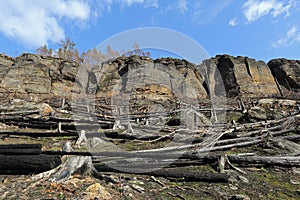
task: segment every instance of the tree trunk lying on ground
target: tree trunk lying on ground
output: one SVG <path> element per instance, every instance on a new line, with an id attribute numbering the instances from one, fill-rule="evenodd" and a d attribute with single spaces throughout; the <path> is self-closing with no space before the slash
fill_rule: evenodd
<path id="1" fill-rule="evenodd" d="M 0 174 L 32 174 L 39 173 L 50 170 L 60 165 L 61 164 L 61 160 L 60 156 L 39 154 L 41 155 L 0 155 Z"/>
<path id="2" fill-rule="evenodd" d="M 300 164 L 300 154 L 297 156 L 272 156 L 233 156 L 229 155 L 227 156 L 231 163 L 233 163 L 239 166 L 246 166 L 258 164 L 258 165 L 277 166 L 291 167 L 298 166 L 299 168 Z"/>
<path id="3" fill-rule="evenodd" d="M 146 171 L 144 170 L 146 169 L 141 169 L 140 173 L 139 170 L 134 170 L 137 172 L 133 172 L 132 169 L 117 170 L 117 169 L 103 165 L 95 165 L 95 168 L 100 172 L 115 172 L 126 173 L 137 174 L 153 176 L 168 178 L 172 178 L 181 179 L 184 181 L 193 181 L 214 182 L 228 182 L 229 176 L 226 174 L 207 172 L 200 172 L 172 170 L 162 169 L 151 171 L 152 170 Z"/>
<path id="4" fill-rule="evenodd" d="M 29 154 L 33 155 L 37 155 L 41 154 L 42 150 L 42 145 L 40 144 L 11 144 L 7 145 L 0 145 L 0 154 L 5 155 L 29 155 Z"/>

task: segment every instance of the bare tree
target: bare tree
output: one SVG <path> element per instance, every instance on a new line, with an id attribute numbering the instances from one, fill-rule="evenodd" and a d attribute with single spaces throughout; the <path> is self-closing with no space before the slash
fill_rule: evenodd
<path id="1" fill-rule="evenodd" d="M 73 55 L 75 50 L 74 46 L 75 48 L 76 45 L 71 39 L 67 37 L 68 38 L 64 38 L 66 39 L 60 41 L 59 45 L 61 46 L 63 53 L 63 58 L 69 60 L 73 60 Z"/>

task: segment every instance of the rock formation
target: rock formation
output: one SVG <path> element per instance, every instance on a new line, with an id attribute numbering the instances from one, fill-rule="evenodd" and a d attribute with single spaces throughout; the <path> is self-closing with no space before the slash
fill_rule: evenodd
<path id="1" fill-rule="evenodd" d="M 59 106 L 61 99 L 69 105 L 73 94 L 89 93 L 98 99 L 107 99 L 106 104 L 113 104 L 124 105 L 129 103 L 138 112 L 146 113 L 150 111 L 154 112 L 179 108 L 179 104 L 186 107 L 204 105 L 209 106 L 209 98 L 213 96 L 223 96 L 230 100 L 238 97 L 244 99 L 274 97 L 285 97 L 292 94 L 294 98 L 299 98 L 300 82 L 300 61 L 283 59 L 273 59 L 268 64 L 246 57 L 235 57 L 227 55 L 220 55 L 204 61 L 199 66 L 184 60 L 172 58 L 165 58 L 153 59 L 141 56 L 121 57 L 106 62 L 99 66 L 95 66 L 87 70 L 86 66 L 74 62 L 66 61 L 62 59 L 31 54 L 23 54 L 16 58 L 11 58 L 7 56 L 0 56 L 0 102 L 9 102 L 13 99 L 21 99 L 27 101 L 48 103 L 55 106 Z M 79 70 L 80 75 L 76 75 Z"/>
<path id="2" fill-rule="evenodd" d="M 128 58 L 124 57 L 120 57 L 113 61 L 105 63 L 99 68 L 94 71 L 98 80 L 98 89 L 96 93 L 96 97 L 109 97 L 116 101 L 121 101 L 116 104 L 122 104 L 126 99 L 136 105 L 147 105 L 152 106 L 152 109 L 158 109 L 159 104 L 161 104 L 169 109 L 176 107 L 176 101 L 183 101 L 194 102 L 209 98 L 203 86 L 204 79 L 199 72 L 194 64 L 187 62 L 189 61 L 170 58 L 165 58 L 153 60 L 146 57 L 133 56 Z M 150 102 L 157 102 L 153 104 Z"/>
<path id="3" fill-rule="evenodd" d="M 294 97 L 299 98 L 300 86 L 300 60 L 290 60 L 282 58 L 280 59 L 273 59 L 267 63 L 274 77 L 278 84 L 278 87 L 281 92 L 283 97 Z"/>
<path id="4" fill-rule="evenodd" d="M 226 93 L 226 96 L 230 98 L 234 97 L 239 96 L 247 98 L 252 98 L 257 97 L 257 98 L 273 96 L 278 96 L 279 92 L 274 79 L 268 66 L 262 61 L 257 61 L 253 59 L 246 57 L 235 57 L 227 55 L 219 55 L 214 58 L 210 59 L 210 63 L 211 67 L 218 70 L 214 70 L 215 74 L 211 77 L 215 78 L 215 85 L 213 86 L 216 93 L 216 95 L 223 95 L 219 93 L 225 90 L 219 90 L 224 85 Z M 201 66 L 202 68 L 208 66 Z"/>
<path id="5" fill-rule="evenodd" d="M 29 101 L 40 102 L 46 101 L 49 102 L 53 98 L 71 98 L 71 94 L 74 89 L 75 78 L 80 65 L 74 62 L 68 62 L 61 59 L 51 57 L 47 57 L 31 54 L 23 54 L 15 59 L 0 57 L 0 95 L 2 100 L 10 100 L 16 98 L 24 99 Z"/>

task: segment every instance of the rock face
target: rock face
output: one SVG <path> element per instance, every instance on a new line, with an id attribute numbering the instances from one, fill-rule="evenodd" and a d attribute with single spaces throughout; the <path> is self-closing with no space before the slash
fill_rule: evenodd
<path id="1" fill-rule="evenodd" d="M 4 76 L 5 76 L 12 66 L 14 62 L 14 59 L 10 57 L 2 55 L 1 53 L 0 56 L 0 79 L 1 81 Z"/>
<path id="2" fill-rule="evenodd" d="M 300 88 L 300 60 L 290 60 L 282 58 L 283 59 L 274 59 L 268 62 L 268 65 L 275 79 L 277 80 L 278 86 L 281 92 L 281 95 L 285 97 L 295 97 L 299 98 Z"/>
<path id="3" fill-rule="evenodd" d="M 208 98 L 206 91 L 203 86 L 204 79 L 199 72 L 194 64 L 189 63 L 188 61 L 169 58 L 159 59 L 153 60 L 146 57 L 132 56 L 128 58 L 121 57 L 111 62 L 104 63 L 101 68 L 94 70 L 98 81 L 96 96 L 101 97 L 109 97 L 116 101 L 120 101 L 117 104 L 128 101 L 136 105 L 149 105 L 150 107 L 145 110 L 159 111 L 159 104 L 169 108 L 176 108 L 176 101 L 186 101 L 193 102 Z"/>
<path id="4" fill-rule="evenodd" d="M 184 60 L 169 58 L 153 59 L 141 56 L 121 57 L 107 62 L 88 70 L 76 62 L 70 62 L 62 59 L 31 54 L 23 54 L 15 59 L 1 55 L 0 60 L 0 101 L 8 102 L 14 99 L 22 99 L 27 101 L 51 103 L 52 99 L 65 99 L 70 102 L 73 93 L 87 92 L 99 98 L 105 98 L 109 100 L 108 104 L 130 104 L 140 108 L 139 112 L 159 111 L 178 108 L 178 104 L 190 106 L 202 104 L 209 106 L 209 98 L 213 96 L 224 96 L 229 99 L 240 97 L 244 99 L 251 98 L 281 97 L 291 93 L 296 98 L 300 90 L 300 61 L 281 59 L 270 60 L 269 64 L 246 57 L 235 57 L 227 55 L 220 55 L 204 61 L 199 66 Z"/>
<path id="5" fill-rule="evenodd" d="M 215 69 L 210 79 L 214 78 L 215 83 L 214 86 L 210 86 L 210 88 L 214 88 L 216 95 L 223 95 L 219 93 L 225 90 L 220 90 L 221 87 L 225 87 L 226 95 L 228 97 L 234 97 L 239 96 L 249 98 L 258 97 L 279 96 L 279 91 L 277 87 L 276 83 L 268 66 L 265 62 L 261 61 L 257 61 L 253 59 L 246 57 L 234 57 L 227 55 L 221 55 L 214 58 L 210 59 L 210 67 Z M 207 63 L 206 66 L 201 67 L 207 67 Z M 219 75 L 216 73 L 220 73 Z"/>
<path id="6" fill-rule="evenodd" d="M 31 54 L 23 54 L 15 59 L 8 60 L 6 59 L 0 59 L 0 90 L 2 98 L 6 98 L 10 99 L 17 98 L 35 101 L 42 101 L 56 97 L 66 98 L 70 98 L 79 66 L 79 64 L 71 62 L 67 62 L 57 58 L 47 57 Z"/>
<path id="7" fill-rule="evenodd" d="M 128 58 L 122 57 L 118 58 L 114 61 L 103 64 L 100 69 L 95 71 L 98 80 L 98 89 L 97 94 L 101 95 L 101 93 L 114 91 L 118 93 L 122 92 L 127 93 L 136 90 L 143 90 L 143 87 L 149 88 L 145 90 L 153 90 L 153 92 L 160 87 L 162 93 L 166 93 L 170 96 L 170 89 L 175 95 L 179 93 L 187 97 L 207 98 L 206 92 L 202 85 L 204 79 L 197 70 L 195 65 L 184 60 L 175 59 L 169 58 L 152 60 L 152 59 L 145 57 L 133 56 Z"/>
<path id="8" fill-rule="evenodd" d="M 140 108 L 137 112 L 161 111 L 164 109 L 174 109 L 178 105 L 178 101 L 192 102 L 196 103 L 200 100 L 204 100 L 208 99 L 207 93 L 203 86 L 204 79 L 199 72 L 195 65 L 183 60 L 169 58 L 153 60 L 149 58 L 137 56 L 125 57 L 121 57 L 98 66 L 88 72 L 85 68 L 80 66 L 78 63 L 65 61 L 61 59 L 30 54 L 24 54 L 14 59 L 0 58 L 0 93 L 2 101 L 11 101 L 14 99 L 21 99 L 27 102 L 50 102 L 54 99 L 66 99 L 66 103 L 71 100 L 72 96 L 77 93 L 86 93 L 95 94 L 96 98 L 105 98 L 113 102 L 111 103 L 120 105 L 128 103 Z M 77 72 L 80 74 L 78 77 Z"/>

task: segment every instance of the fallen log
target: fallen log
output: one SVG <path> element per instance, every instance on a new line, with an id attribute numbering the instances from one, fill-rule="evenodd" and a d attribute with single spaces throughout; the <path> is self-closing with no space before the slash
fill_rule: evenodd
<path id="1" fill-rule="evenodd" d="M 231 162 L 240 166 L 244 166 L 255 165 L 259 164 L 260 165 L 275 166 L 273 165 L 280 166 L 289 167 L 298 166 L 299 168 L 300 164 L 300 155 L 296 156 L 239 156 L 227 155 L 227 157 L 230 161 Z"/>
<path id="2" fill-rule="evenodd" d="M 130 172 L 135 171 L 143 170 L 148 169 L 146 170 L 151 171 L 163 168 L 168 168 L 168 169 L 172 168 L 185 167 L 191 166 L 210 165 L 214 165 L 218 160 L 219 156 L 213 156 L 211 157 L 207 157 L 207 159 L 201 159 L 197 160 L 197 159 L 193 160 L 185 159 L 177 158 L 179 159 L 161 159 L 163 160 L 152 158 L 146 159 L 144 158 L 137 161 L 134 159 L 111 160 L 109 161 L 95 161 L 93 158 L 93 163 L 95 166 L 99 165 L 103 165 L 103 164 L 112 168 L 117 169 L 121 171 L 126 171 L 130 168 Z"/>
<path id="3" fill-rule="evenodd" d="M 1 112 L 0 115 L 22 115 L 24 116 L 25 115 L 38 114 L 42 111 L 40 110 L 31 110 L 29 111 L 19 111 L 5 112 Z"/>
<path id="4" fill-rule="evenodd" d="M 183 145 L 179 146 L 166 147 L 157 149 L 144 150 L 134 151 L 137 153 L 151 153 L 149 152 L 156 153 L 154 152 L 159 153 L 168 152 L 172 151 L 173 152 L 177 151 L 181 151 L 189 149 L 194 149 L 194 152 L 201 153 L 214 151 L 218 151 L 227 150 L 233 148 L 249 146 L 258 144 L 266 142 L 262 139 L 264 138 L 260 138 L 256 139 L 254 138 L 250 141 L 240 142 L 226 145 L 220 146 L 213 146 L 213 145 L 219 143 L 216 141 L 212 142 L 212 145 L 205 147 L 202 143 L 192 144 Z M 231 139 L 234 140 L 236 139 Z"/>
<path id="5" fill-rule="evenodd" d="M 37 155 L 41 154 L 41 149 L 0 149 L 0 154 L 5 155 Z"/>
<path id="6" fill-rule="evenodd" d="M 222 183 L 227 183 L 230 177 L 226 174 L 217 173 L 205 172 L 182 171 L 176 170 L 169 170 L 163 169 L 152 171 L 146 171 L 145 173 L 145 169 L 134 169 L 134 171 L 131 170 L 133 169 L 125 169 L 121 171 L 114 168 L 109 167 L 104 164 L 100 165 L 99 163 L 99 165 L 95 165 L 95 169 L 100 172 L 109 172 L 124 173 L 137 174 L 153 176 L 158 177 L 171 178 L 180 179 L 183 181 L 192 181 L 190 182 L 197 181 L 207 182 Z"/>
<path id="7" fill-rule="evenodd" d="M 75 115 L 73 118 L 66 118 L 52 117 L 48 120 L 50 121 L 57 122 L 67 122 L 72 123 L 70 122 L 85 123 L 91 123 L 91 121 L 87 119 L 77 119 Z M 106 123 L 113 124 L 114 122 L 114 120 L 110 119 L 99 118 L 97 119 L 99 123 Z"/>
<path id="8" fill-rule="evenodd" d="M 39 173 L 50 170 L 60 165 L 61 161 L 60 156 L 54 155 L 47 155 L 41 154 L 39 155 L 0 155 L 0 174 L 30 174 Z"/>
<path id="9" fill-rule="evenodd" d="M 295 131 L 295 129 L 293 128 L 289 128 L 291 129 L 286 129 L 281 131 L 273 132 L 271 133 L 272 137 L 283 135 L 287 133 L 290 133 Z"/>
<path id="10" fill-rule="evenodd" d="M 91 157 L 87 156 L 86 157 L 80 156 L 76 156 L 74 157 L 69 157 L 60 165 L 53 169 L 37 175 L 33 178 L 40 179 L 45 177 L 50 178 L 51 181 L 59 182 L 64 181 L 68 178 L 75 173 L 78 173 L 83 175 L 87 174 L 91 174 L 97 178 L 103 178 L 102 172 L 110 172 L 119 173 L 134 174 L 156 176 L 168 178 L 177 179 L 177 181 L 197 181 L 212 182 L 216 182 L 221 183 L 219 182 L 227 183 L 230 177 L 226 174 L 223 174 L 207 172 L 180 171 L 170 170 L 164 169 L 150 170 L 146 168 L 130 169 L 123 168 L 119 171 L 117 168 L 111 167 L 101 163 L 95 165 L 92 161 Z"/>
<path id="11" fill-rule="evenodd" d="M 265 133 L 269 131 L 281 130 L 282 128 L 282 126 L 280 125 L 272 127 L 268 128 L 265 128 L 260 130 L 250 131 L 244 132 L 246 133 L 237 134 L 237 137 L 242 137 L 255 136 L 260 134 Z"/>
<path id="12" fill-rule="evenodd" d="M 21 128 L 26 128 L 41 129 L 45 129 L 50 130 L 57 129 L 59 123 L 53 122 L 45 122 L 41 121 L 39 122 L 24 120 L 9 120 L 11 121 L 5 120 L 3 123 L 17 126 Z M 113 123 L 108 123 L 104 122 L 106 123 L 98 123 L 80 124 L 66 123 L 62 124 L 61 122 L 61 129 L 64 130 L 74 130 L 79 129 L 96 130 L 100 128 L 112 128 Z"/>
<path id="13" fill-rule="evenodd" d="M 10 131 L 6 131 L 4 132 L 0 132 L 0 134 L 3 134 L 9 136 L 22 136 L 35 137 L 78 137 L 78 133 L 73 131 L 74 132 L 61 132 L 59 133 L 55 131 L 56 132 L 32 132 Z"/>
<path id="14" fill-rule="evenodd" d="M 300 135 L 290 135 L 286 136 L 283 136 L 282 139 L 291 140 L 289 141 L 299 142 L 300 140 Z"/>
<path id="15" fill-rule="evenodd" d="M 42 145 L 40 144 L 6 144 L 4 145 L 0 145 L 0 149 L 12 149 L 10 148 L 19 149 L 26 149 L 24 148 L 31 149 L 41 149 L 42 147 Z"/>
<path id="16" fill-rule="evenodd" d="M 41 151 L 42 145 L 40 144 L 11 144 L 7 145 L 0 145 L 0 154 L 5 155 L 37 155 L 41 154 L 42 150 Z"/>
<path id="17" fill-rule="evenodd" d="M 274 120 L 262 121 L 251 123 L 242 124 L 242 125 L 235 127 L 235 131 L 246 131 L 250 129 L 251 130 L 259 128 L 265 128 L 272 125 L 273 126 L 280 124 L 288 125 L 286 123 L 286 122 L 297 123 L 298 123 L 297 120 L 299 120 L 300 116 L 300 115 L 298 112 L 297 114 L 283 118 Z M 282 127 L 285 128 L 287 127 Z"/>

